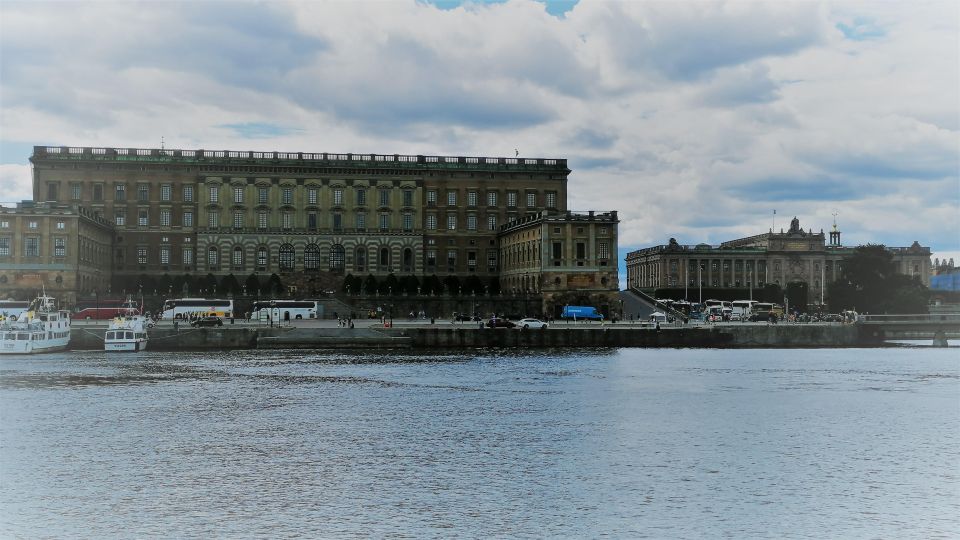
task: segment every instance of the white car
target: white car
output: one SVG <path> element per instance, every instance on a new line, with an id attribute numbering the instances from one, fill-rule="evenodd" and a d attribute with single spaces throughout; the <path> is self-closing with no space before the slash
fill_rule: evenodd
<path id="1" fill-rule="evenodd" d="M 525 318 L 520 320 L 516 324 L 517 327 L 523 329 L 546 329 L 548 324 L 536 318 Z"/>

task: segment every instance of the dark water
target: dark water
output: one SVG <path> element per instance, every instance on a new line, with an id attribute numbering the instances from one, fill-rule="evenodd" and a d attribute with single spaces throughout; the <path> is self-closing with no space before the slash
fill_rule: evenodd
<path id="1" fill-rule="evenodd" d="M 0 375 L 0 536 L 89 538 L 384 537 L 655 537 L 828 537 L 943 538 L 960 536 L 960 355 L 956 349 L 794 350 L 621 350 L 542 353 L 471 351 L 451 355 L 333 354 L 246 351 L 210 355 L 150 353 L 137 356 L 76 353 L 2 359 Z"/>

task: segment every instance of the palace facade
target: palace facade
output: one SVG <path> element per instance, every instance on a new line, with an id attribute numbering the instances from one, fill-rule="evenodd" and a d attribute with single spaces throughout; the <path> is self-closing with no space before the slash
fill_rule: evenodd
<path id="1" fill-rule="evenodd" d="M 286 277 L 405 274 L 467 277 L 476 276 L 484 280 L 515 276 L 514 262 L 506 262 L 501 239 L 512 231 L 507 224 L 544 215 L 567 216 L 567 180 L 570 172 L 565 159 L 270 152 L 36 146 L 32 155 L 34 204 L 77 208 L 112 227 L 103 258 L 114 281 L 142 276 L 183 275 L 245 276 L 278 274 Z M 616 254 L 616 213 L 607 226 L 606 255 Z M 545 275 L 526 275 L 525 291 L 543 291 Z M 101 283 L 80 281 L 76 293 L 82 295 L 105 286 Z M 537 249 L 544 252 L 554 236 L 550 234 Z M 7 272 L 8 259 L 0 255 L 0 272 Z M 607 279 L 611 291 L 617 291 L 617 278 Z M 600 243 L 590 242 L 591 249 L 600 249 Z M 575 236 L 577 228 L 562 227 Z M 616 272 L 615 260 L 608 265 Z"/>
<path id="2" fill-rule="evenodd" d="M 854 253 L 855 248 L 841 245 L 839 230 L 834 226 L 828 243 L 823 231 L 802 230 L 798 218 L 794 218 L 788 231 L 770 232 L 713 245 L 706 244 L 682 245 L 672 238 L 667 244 L 629 252 L 626 258 L 628 287 L 641 289 L 710 287 L 717 288 L 761 288 L 767 284 L 775 284 L 785 288 L 790 283 L 801 282 L 807 285 L 811 302 L 826 298 L 826 285 L 838 279 L 845 259 Z M 898 271 L 904 274 L 919 277 L 926 286 L 930 284 L 930 249 L 915 242 L 910 247 L 888 247 Z"/>

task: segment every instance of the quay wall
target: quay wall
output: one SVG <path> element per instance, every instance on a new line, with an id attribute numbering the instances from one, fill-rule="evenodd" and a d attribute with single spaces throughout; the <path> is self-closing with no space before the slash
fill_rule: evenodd
<path id="1" fill-rule="evenodd" d="M 377 329 L 331 330 L 300 328 L 229 327 L 186 329 L 156 328 L 151 331 L 149 349 L 161 351 L 275 348 L 329 349 L 381 348 L 446 349 L 465 348 L 567 348 L 590 347 L 707 348 L 800 348 L 876 346 L 880 343 L 866 339 L 855 325 L 740 325 L 700 327 L 631 328 L 609 325 L 602 327 L 580 328 L 553 328 L 546 330 L 488 329 L 440 326 Z M 70 348 L 74 350 L 102 350 L 104 328 L 73 327 Z"/>

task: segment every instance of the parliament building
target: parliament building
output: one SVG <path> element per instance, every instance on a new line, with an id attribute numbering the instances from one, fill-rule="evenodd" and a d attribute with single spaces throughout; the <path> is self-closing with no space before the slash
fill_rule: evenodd
<path id="1" fill-rule="evenodd" d="M 36 146 L 30 159 L 33 171 L 33 200 L 0 210 L 0 276 L 0 296 L 42 284 L 55 286 L 68 301 L 147 275 L 235 276 L 241 281 L 250 274 L 266 277 L 275 274 L 295 282 L 314 275 L 328 284 L 345 275 L 476 276 L 485 282 L 498 279 L 502 291 L 557 296 L 562 292 L 597 305 L 614 305 L 617 291 L 617 212 L 571 212 L 567 207 L 568 166 L 565 159 L 273 152 Z"/>

